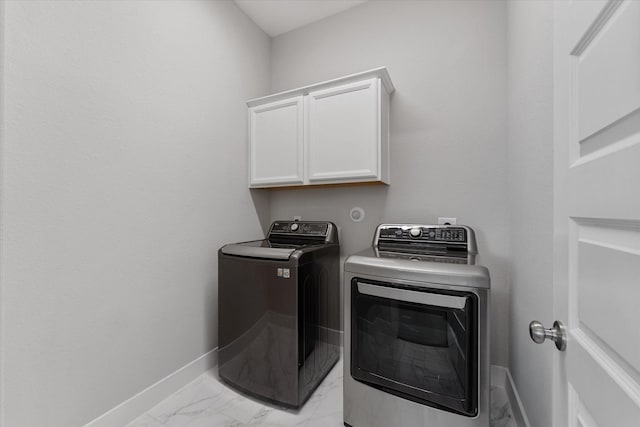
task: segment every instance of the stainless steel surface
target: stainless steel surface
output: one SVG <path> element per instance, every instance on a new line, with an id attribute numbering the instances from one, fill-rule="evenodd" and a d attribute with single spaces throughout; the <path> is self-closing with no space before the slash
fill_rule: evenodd
<path id="1" fill-rule="evenodd" d="M 347 257 L 344 268 L 346 272 L 373 275 L 388 275 L 388 271 L 393 271 L 408 280 L 414 280 L 428 284 L 429 283 L 438 283 L 452 286 L 490 288 L 490 274 L 486 267 L 477 265 L 461 265 L 448 263 L 426 262 L 409 259 L 381 257 L 379 252 L 371 248 Z"/>
<path id="2" fill-rule="evenodd" d="M 546 339 L 552 340 L 559 351 L 565 351 L 567 344 L 567 336 L 566 329 L 562 322 L 555 320 L 552 328 L 546 329 L 541 322 L 534 320 L 529 325 L 529 331 L 531 339 L 536 343 L 539 344 L 543 343 Z"/>
<path id="3" fill-rule="evenodd" d="M 468 290 L 478 296 L 478 369 L 479 373 L 478 384 L 478 416 L 470 418 L 404 399 L 369 386 L 352 378 L 350 370 L 351 362 L 351 292 L 344 292 L 344 404 L 344 422 L 353 427 L 384 427 L 395 426 L 428 427 L 489 427 L 490 404 L 489 333 L 489 289 L 468 287 Z M 418 286 L 425 286 L 425 283 L 399 278 L 394 271 L 388 270 L 382 275 L 371 276 L 346 272 L 343 281 L 345 285 L 355 278 L 374 280 L 389 280 L 403 285 Z M 432 289 L 461 290 L 459 286 L 440 285 L 435 282 L 427 285 Z"/>
<path id="4" fill-rule="evenodd" d="M 339 358 L 340 337 L 339 332 L 339 246 L 334 224 L 315 222 L 300 222 L 298 230 L 291 231 L 291 221 L 280 221 L 272 224 L 268 239 L 224 246 L 218 254 L 218 361 L 220 378 L 232 386 L 261 399 L 292 407 L 301 407 Z M 290 252 L 287 257 L 277 258 L 286 251 Z M 283 248 L 271 247 L 278 245 L 287 246 Z"/>
<path id="5" fill-rule="evenodd" d="M 445 257 L 410 254 L 402 255 L 380 251 L 377 247 L 381 229 L 386 226 L 405 228 L 410 236 L 412 228 L 420 227 L 422 237 L 426 228 L 438 227 L 409 224 L 382 224 L 376 230 L 373 247 L 350 256 L 345 261 L 343 282 L 344 298 L 344 424 L 354 427 L 379 427 L 400 426 L 423 427 L 489 427 L 490 409 L 489 301 L 490 285 L 489 271 L 484 266 L 474 265 L 477 248 L 473 230 L 463 226 L 467 234 L 466 248 L 470 255 L 470 263 L 459 264 Z M 351 374 L 352 306 L 350 287 L 353 280 L 357 280 L 359 290 L 387 298 L 401 300 L 413 298 L 403 292 L 394 293 L 405 289 L 384 288 L 385 295 L 381 294 L 380 287 L 359 281 L 383 282 L 404 287 L 445 291 L 468 292 L 477 296 L 477 413 L 476 417 L 469 417 L 403 398 L 354 379 Z M 446 307 L 457 304 L 448 301 L 430 301 L 436 306 Z M 386 295 L 390 289 L 395 295 Z M 421 304 L 430 304 L 425 301 L 416 301 Z"/>
<path id="6" fill-rule="evenodd" d="M 464 229 L 466 234 L 467 241 L 465 243 L 466 250 L 469 255 L 475 255 L 478 253 L 474 230 L 469 227 L 462 225 L 435 225 L 413 224 L 380 224 L 376 229 L 372 245 L 374 247 L 378 247 L 381 236 L 381 231 L 391 228 L 400 228 L 409 232 L 412 237 L 416 237 L 423 236 L 427 241 L 436 236 L 430 234 L 429 231 Z M 417 232 L 412 230 L 418 230 L 421 232 L 416 235 L 412 234 Z"/>
<path id="7" fill-rule="evenodd" d="M 365 294 L 390 299 L 442 307 L 457 309 L 463 309 L 466 302 L 465 298 L 448 295 L 430 294 L 427 293 L 402 289 L 398 289 L 357 282 L 359 292 Z"/>

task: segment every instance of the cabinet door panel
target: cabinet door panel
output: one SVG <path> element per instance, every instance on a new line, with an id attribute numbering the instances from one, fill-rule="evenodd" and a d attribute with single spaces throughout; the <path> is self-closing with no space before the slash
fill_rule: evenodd
<path id="1" fill-rule="evenodd" d="M 374 179 L 380 179 L 379 172 L 380 129 L 379 124 L 379 79 L 370 79 L 364 81 L 315 92 L 309 93 L 308 136 L 308 179 L 313 182 L 358 181 Z"/>
<path id="2" fill-rule="evenodd" d="M 255 187 L 271 185 L 298 184 L 303 183 L 303 96 L 292 98 L 254 107 L 249 109 L 249 140 L 250 186 Z"/>

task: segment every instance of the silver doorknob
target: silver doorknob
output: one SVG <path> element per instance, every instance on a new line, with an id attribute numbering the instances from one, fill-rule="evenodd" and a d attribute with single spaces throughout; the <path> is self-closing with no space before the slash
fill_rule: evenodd
<path id="1" fill-rule="evenodd" d="M 559 321 L 554 321 L 553 328 L 549 329 L 545 329 L 541 322 L 534 320 L 529 325 L 529 331 L 531 339 L 537 344 L 541 344 L 547 339 L 554 341 L 557 349 L 561 351 L 565 351 L 567 346 L 566 327 Z"/>

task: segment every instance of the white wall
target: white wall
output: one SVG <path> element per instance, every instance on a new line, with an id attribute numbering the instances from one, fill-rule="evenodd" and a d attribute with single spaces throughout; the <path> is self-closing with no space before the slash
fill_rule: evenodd
<path id="1" fill-rule="evenodd" d="M 511 295 L 509 317 L 510 326 L 509 347 L 509 367 L 533 427 L 547 427 L 552 425 L 552 360 L 554 349 L 549 345 L 536 345 L 529 338 L 528 323 L 536 318 L 549 328 L 553 322 L 553 120 L 553 6 L 552 2 L 526 1 L 509 1 L 508 6 L 508 30 L 507 34 L 509 58 L 508 85 L 508 116 L 509 204 L 511 232 L 511 243 L 513 250 Z"/>
<path id="2" fill-rule="evenodd" d="M 273 190 L 271 197 L 271 218 L 276 219 L 300 215 L 305 219 L 326 219 L 334 221 L 341 229 L 342 255 L 347 255 L 370 245 L 375 226 L 383 221 L 435 223 L 438 216 L 451 216 L 476 229 L 482 263 L 490 268 L 492 279 L 492 363 L 507 364 L 507 322 L 509 238 L 508 234 L 506 148 L 506 3 L 498 1 L 372 1 L 305 27 L 274 38 L 272 44 L 272 93 L 384 65 L 388 68 L 396 88 L 391 105 L 391 186 L 290 190 Z M 352 223 L 348 218 L 349 210 L 355 206 L 364 207 L 366 214 L 364 222 Z"/>
<path id="3" fill-rule="evenodd" d="M 269 92 L 269 39 L 230 1 L 172 1 L 83 2 L 73 1 L 10 1 L 4 5 L 3 21 L 2 142 L 2 245 L 1 262 L 2 310 L 2 416 L 5 426 L 81 425 L 217 346 L 217 249 L 224 243 L 262 235 L 260 220 L 268 220 L 268 195 L 246 190 L 246 100 Z"/>

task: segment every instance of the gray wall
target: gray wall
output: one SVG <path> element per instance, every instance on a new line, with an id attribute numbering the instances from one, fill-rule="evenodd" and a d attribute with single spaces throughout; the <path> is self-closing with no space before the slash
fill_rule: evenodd
<path id="1" fill-rule="evenodd" d="M 257 210 L 268 220 L 268 194 L 250 194 L 246 187 L 246 100 L 269 92 L 269 39 L 230 1 L 126 1 L 128 2 L 28 1 L 3 2 L 2 148 L 2 218 L 1 286 L 2 290 L 2 418 L 6 426 L 82 425 L 216 346 L 217 276 L 216 251 L 224 242 L 247 239 L 263 233 Z"/>
<path id="2" fill-rule="evenodd" d="M 330 219 L 340 227 L 343 257 L 369 246 L 375 226 L 382 222 L 403 222 L 436 223 L 438 216 L 451 216 L 476 229 L 482 262 L 490 268 L 492 277 L 492 363 L 507 364 L 508 260 L 509 254 L 506 148 L 506 3 L 498 1 L 373 1 L 310 25 L 274 38 L 272 44 L 272 93 L 384 65 L 388 68 L 396 89 L 391 102 L 391 185 L 387 187 L 362 187 L 271 191 L 271 219 L 282 219 L 300 215 L 305 219 Z M 347 216 L 353 206 L 365 208 L 365 221 L 352 223 Z"/>
<path id="3" fill-rule="evenodd" d="M 528 336 L 528 322 L 537 319 L 550 326 L 553 321 L 553 256 L 553 16 L 553 4 L 549 2 L 527 1 L 511 1 L 508 5 L 508 30 L 507 34 L 509 57 L 508 88 L 508 117 L 509 203 L 512 249 L 512 278 L 509 320 L 511 326 L 509 340 L 509 367 L 533 427 L 549 427 L 552 423 L 552 360 L 554 349 L 548 345 L 535 345 Z"/>

